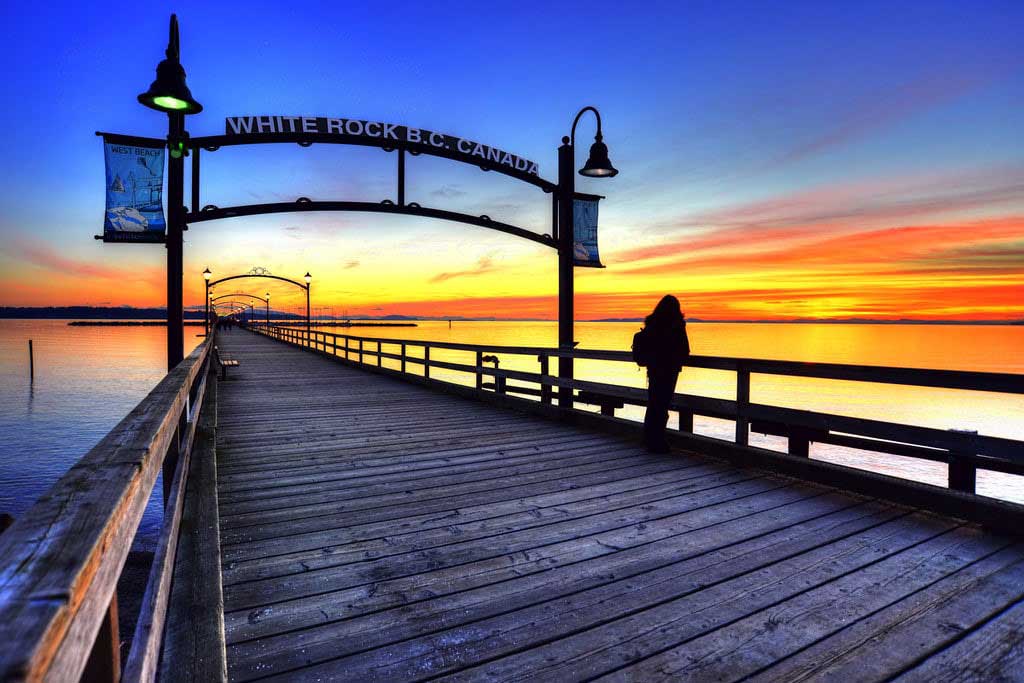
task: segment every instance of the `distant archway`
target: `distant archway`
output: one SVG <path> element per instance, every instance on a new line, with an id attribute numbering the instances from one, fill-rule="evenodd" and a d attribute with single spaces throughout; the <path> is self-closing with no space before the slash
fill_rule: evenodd
<path id="1" fill-rule="evenodd" d="M 276 280 L 288 283 L 303 289 L 306 294 L 306 326 L 308 334 L 311 327 L 310 312 L 310 292 L 312 277 L 308 271 L 304 277 L 305 283 L 280 276 L 271 274 L 266 268 L 254 267 L 249 272 L 206 281 L 207 317 L 211 300 L 209 296 L 209 289 L 218 284 L 238 279 L 253 278 L 260 278 Z M 262 300 L 260 297 L 254 297 Z"/>

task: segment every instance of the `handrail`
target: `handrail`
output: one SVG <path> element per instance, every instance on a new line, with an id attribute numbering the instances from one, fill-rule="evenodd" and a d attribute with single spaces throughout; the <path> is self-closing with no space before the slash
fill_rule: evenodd
<path id="1" fill-rule="evenodd" d="M 769 374 L 941 388 L 972 390 L 1003 393 L 1024 394 L 1024 374 L 1000 373 L 812 362 L 720 356 L 691 355 L 687 360 L 687 367 L 736 371 L 742 369 L 752 373 Z M 441 349 L 485 352 L 627 362 L 634 363 L 632 355 L 629 351 L 577 349 L 568 350 L 555 347 L 543 347 L 487 345 L 435 341 L 372 337 L 314 330 L 315 334 L 396 345 L 427 346 Z M 281 328 L 305 333 L 305 329 L 277 326 Z"/>
<path id="2" fill-rule="evenodd" d="M 962 390 L 1024 394 L 1024 374 L 924 369 L 710 356 L 690 356 L 686 366 L 731 371 L 736 374 L 736 400 L 675 393 L 669 408 L 678 412 L 680 431 L 692 432 L 694 414 L 730 420 L 736 423 L 735 443 L 747 446 L 750 430 L 787 437 L 789 454 L 807 458 L 810 441 L 949 463 L 949 488 L 974 493 L 977 468 L 1024 475 L 1024 441 L 928 427 L 750 403 L 751 374 L 792 376 Z M 431 380 L 431 367 L 475 375 L 476 390 L 536 397 L 544 404 L 552 404 L 554 390 L 580 391 L 574 401 L 599 406 L 607 416 L 623 405 L 646 405 L 647 391 L 640 388 L 579 379 L 565 380 L 550 373 L 550 358 L 564 357 L 632 363 L 632 354 L 622 351 L 524 347 L 373 337 L 272 325 L 258 327 L 257 332 L 361 364 L 382 366 L 383 360 L 398 361 L 403 374 L 409 365 L 422 367 L 422 377 Z M 541 367 L 538 373 L 485 366 L 484 354 L 534 355 Z M 429 357 L 431 349 L 476 352 L 476 364 L 457 363 Z M 409 347 L 423 348 L 422 357 L 408 354 Z M 540 388 L 508 384 L 510 380 L 536 385 Z M 397 354 L 383 346 L 400 347 Z M 493 378 L 493 383 L 485 384 L 483 377 Z"/>
<path id="3" fill-rule="evenodd" d="M 180 506 L 181 477 L 186 468 L 205 391 L 211 338 L 206 340 L 175 368 L 112 430 L 82 458 L 0 537 L 0 678 L 4 680 L 79 680 L 102 627 L 111 628 L 114 646 L 106 666 L 113 679 L 119 676 L 118 638 L 116 631 L 116 585 L 159 473 L 164 470 L 165 524 L 177 522 L 168 511 Z M 173 566 L 174 546 L 158 548 L 144 602 L 159 612 L 168 595 L 153 583 L 168 584 L 167 565 Z M 157 653 L 163 613 L 158 614 L 143 642 L 133 642 L 133 656 L 140 647 Z M 153 653 L 143 662 L 151 669 Z"/>

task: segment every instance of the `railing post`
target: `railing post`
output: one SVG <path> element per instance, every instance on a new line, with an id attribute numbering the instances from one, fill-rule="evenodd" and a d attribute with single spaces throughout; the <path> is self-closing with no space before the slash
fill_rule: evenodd
<path id="1" fill-rule="evenodd" d="M 361 365 L 363 362 L 363 341 L 360 337 L 358 347 L 358 361 Z"/>
<path id="2" fill-rule="evenodd" d="M 974 493 L 976 492 L 976 477 L 977 471 L 975 466 L 961 457 L 969 454 L 951 451 L 949 456 L 948 475 L 948 487 L 953 490 Z"/>
<path id="3" fill-rule="evenodd" d="M 678 412 L 678 431 L 685 432 L 693 433 L 694 425 L 694 415 L 692 411 L 680 409 Z"/>
<path id="4" fill-rule="evenodd" d="M 165 508 L 168 502 L 171 487 L 173 483 L 177 466 L 182 449 L 182 440 L 187 432 L 189 408 L 191 402 L 191 398 L 186 398 L 185 405 L 177 421 L 177 426 L 169 447 L 164 457 L 162 468 L 162 487 L 163 501 Z"/>
<path id="5" fill-rule="evenodd" d="M 429 379 L 430 373 L 429 374 L 430 367 L 429 363 L 430 357 L 430 346 L 424 346 L 424 377 Z"/>
<path id="6" fill-rule="evenodd" d="M 748 445 L 749 437 L 749 420 L 746 414 L 746 409 L 749 404 L 750 392 L 750 372 L 742 365 L 738 365 L 737 370 L 736 408 L 737 408 L 735 441 L 739 445 Z"/>
<path id="7" fill-rule="evenodd" d="M 810 440 L 807 432 L 799 427 L 789 427 L 790 432 L 788 438 L 788 453 L 793 456 L 807 458 L 809 457 L 809 450 Z"/>
<path id="8" fill-rule="evenodd" d="M 483 361 L 483 352 L 479 350 L 476 353 L 476 364 L 477 368 L 476 373 L 476 388 L 479 392 L 483 387 L 483 375 L 481 370 Z"/>
<path id="9" fill-rule="evenodd" d="M 121 678 L 121 667 L 117 596 L 115 591 L 88 658 L 80 680 L 101 683 L 118 683 Z"/>
<path id="10" fill-rule="evenodd" d="M 382 366 L 382 354 L 381 356 L 382 349 L 382 345 L 379 340 L 377 343 L 377 366 L 380 367 Z"/>
<path id="11" fill-rule="evenodd" d="M 406 373 L 406 344 L 402 342 L 401 347 L 401 364 L 400 368 L 402 373 Z"/>
<path id="12" fill-rule="evenodd" d="M 550 384 L 542 383 L 541 386 L 541 402 L 550 405 L 552 402 L 552 388 Z M 540 374 L 547 378 L 550 374 L 549 361 L 549 356 L 545 355 L 539 355 L 538 359 L 540 363 Z"/>
<path id="13" fill-rule="evenodd" d="M 972 454 L 965 451 L 950 450 L 948 458 L 948 487 L 953 490 L 971 493 L 976 493 L 977 468 L 969 459 Z M 963 430 L 951 429 L 950 432 L 966 434 L 977 434 L 976 430 Z"/>

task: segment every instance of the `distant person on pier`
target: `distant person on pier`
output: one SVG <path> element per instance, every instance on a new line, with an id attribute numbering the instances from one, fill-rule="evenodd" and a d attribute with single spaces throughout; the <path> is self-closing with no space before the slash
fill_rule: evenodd
<path id="1" fill-rule="evenodd" d="M 653 311 L 645 320 L 645 327 L 634 336 L 633 355 L 638 364 L 647 368 L 649 393 L 644 423 L 644 444 L 648 451 L 655 453 L 666 453 L 670 451 L 665 436 L 669 407 L 681 369 L 690 353 L 685 321 L 678 299 L 671 295 L 666 295 L 659 302 Z"/>

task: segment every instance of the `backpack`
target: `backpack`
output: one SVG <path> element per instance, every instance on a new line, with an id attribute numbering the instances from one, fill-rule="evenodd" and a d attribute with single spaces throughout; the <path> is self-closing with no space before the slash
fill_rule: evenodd
<path id="1" fill-rule="evenodd" d="M 652 342 L 649 331 L 644 328 L 635 333 L 633 337 L 632 348 L 632 357 L 635 363 L 642 367 L 647 367 L 652 359 Z"/>

